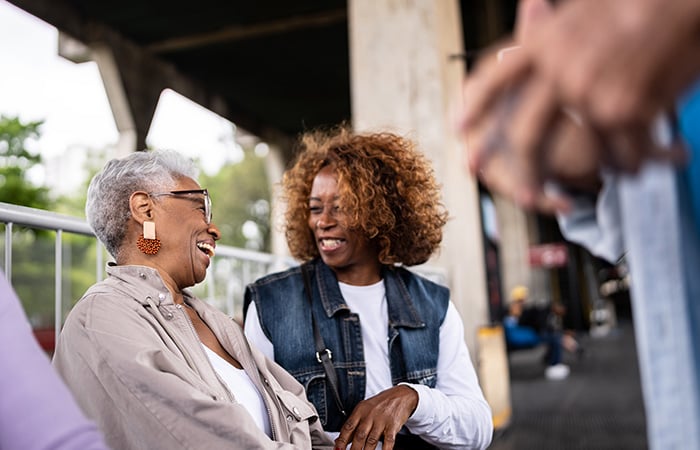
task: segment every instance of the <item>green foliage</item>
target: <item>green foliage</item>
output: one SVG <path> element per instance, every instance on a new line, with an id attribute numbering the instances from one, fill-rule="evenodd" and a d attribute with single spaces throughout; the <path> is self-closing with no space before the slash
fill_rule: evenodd
<path id="1" fill-rule="evenodd" d="M 39 121 L 24 123 L 15 117 L 9 117 L 2 115 L 0 119 L 0 202 L 9 203 L 38 208 L 46 209 L 49 204 L 49 197 L 47 188 L 34 186 L 27 176 L 28 171 L 34 167 L 41 164 L 41 156 L 30 151 L 27 147 L 28 141 L 39 139 L 39 129 L 43 122 Z"/>
<path id="2" fill-rule="evenodd" d="M 2 142 L 2 146 L 0 146 L 0 154 L 5 158 L 15 157 L 18 160 L 12 165 L 22 166 L 26 169 L 41 162 L 40 156 L 28 151 L 26 147 L 27 139 L 39 139 L 39 128 L 42 124 L 42 121 L 23 123 L 16 117 L 11 117 L 0 115 L 0 142 Z"/>
<path id="3" fill-rule="evenodd" d="M 252 151 L 245 151 L 244 159 L 240 162 L 226 165 L 214 176 L 201 176 L 200 181 L 202 186 L 208 188 L 212 197 L 213 209 L 213 222 L 220 228 L 222 235 L 221 244 L 269 252 L 270 242 L 270 191 L 265 169 L 264 159 L 256 156 Z M 244 234 L 244 225 L 248 220 L 257 226 L 260 240 L 251 239 Z"/>
<path id="4" fill-rule="evenodd" d="M 224 166 L 217 175 L 200 177 L 200 183 L 209 189 L 213 200 L 214 221 L 222 233 L 222 244 L 264 251 L 270 251 L 270 190 L 265 168 L 265 161 L 249 150 L 242 161 Z M 39 139 L 41 122 L 23 123 L 17 118 L 0 117 L 0 202 L 10 203 L 62 213 L 83 218 L 87 186 L 91 177 L 104 165 L 105 151 L 90 151 L 87 163 L 90 175 L 79 190 L 72 195 L 52 198 L 47 187 L 33 185 L 28 171 L 41 168 L 41 156 L 30 151 L 32 142 Z M 56 248 L 56 232 L 29 228 L 14 225 L 13 229 L 12 260 L 12 283 L 20 298 L 27 314 L 35 328 L 53 328 L 54 316 Z M 67 311 L 96 280 L 96 252 L 104 249 L 92 238 L 63 232 L 61 242 L 62 257 L 60 264 L 63 269 L 61 279 L 64 316 Z M 0 223 L 0 255 L 3 249 L 5 227 Z"/>
<path id="5" fill-rule="evenodd" d="M 59 199 L 58 204 L 52 204 L 49 190 L 43 186 L 36 186 L 27 175 L 33 169 L 41 168 L 42 160 L 41 155 L 30 150 L 29 145 L 40 138 L 41 121 L 24 123 L 15 117 L 0 116 L 0 202 L 15 204 L 45 210 L 51 209 L 81 217 L 85 197 L 84 188 L 80 199 L 71 200 L 67 198 Z M 55 232 L 14 226 L 12 236 L 12 283 L 32 324 L 37 328 L 52 328 L 54 323 L 55 285 Z M 95 280 L 95 239 L 64 233 L 62 237 L 62 298 L 70 304 L 63 304 L 64 309 L 69 308 Z M 1 226 L 0 237 L 4 239 L 5 227 Z"/>
<path id="6" fill-rule="evenodd" d="M 85 218 L 85 205 L 87 197 L 87 190 L 90 182 L 94 175 L 102 169 L 107 159 L 108 149 L 92 150 L 88 152 L 87 158 L 84 168 L 87 175 L 86 179 L 82 182 L 81 186 L 73 193 L 57 198 L 53 205 L 52 210 L 56 212 L 82 218 Z"/>

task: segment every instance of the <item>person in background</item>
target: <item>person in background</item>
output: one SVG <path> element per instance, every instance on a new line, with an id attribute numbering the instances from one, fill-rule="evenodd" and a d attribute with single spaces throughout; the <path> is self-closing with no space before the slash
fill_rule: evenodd
<path id="1" fill-rule="evenodd" d="M 212 220 L 209 192 L 197 183 L 193 163 L 172 151 L 143 151 L 110 161 L 92 179 L 87 192 L 86 213 L 89 224 L 115 260 L 107 264 L 108 279 L 93 284 L 70 312 L 57 343 L 53 363 L 87 414 L 101 426 L 109 445 L 116 449 L 178 449 L 182 448 L 289 449 L 332 448 L 332 443 L 325 434 L 313 406 L 306 400 L 303 388 L 290 374 L 249 345 L 239 325 L 230 317 L 194 296 L 187 288 L 203 281 L 221 233 Z"/>
<path id="2" fill-rule="evenodd" d="M 564 312 L 561 305 L 554 304 L 546 310 L 534 307 L 526 304 L 529 291 L 526 286 L 516 286 L 511 291 L 510 301 L 507 313 L 503 320 L 504 332 L 507 346 L 509 350 L 527 349 L 536 347 L 541 344 L 545 344 L 547 348 L 545 358 L 547 366 L 545 370 L 545 378 L 552 380 L 559 380 L 566 379 L 570 372 L 570 367 L 562 363 L 563 336 L 560 317 Z"/>
<path id="3" fill-rule="evenodd" d="M 0 430 L 0 449 L 45 450 L 101 450 L 107 448 L 95 423 L 87 419 L 60 378 L 51 366 L 48 357 L 38 345 L 20 302 L 4 274 L 0 271 L 0 340 L 5 343 L 0 349 Z"/>
<path id="4" fill-rule="evenodd" d="M 337 448 L 421 449 L 426 448 L 485 449 L 491 442 L 493 429 L 491 411 L 480 388 L 465 342 L 462 320 L 450 298 L 448 289 L 405 268 L 426 262 L 438 248 L 447 218 L 431 165 L 410 141 L 392 133 L 354 133 L 345 126 L 303 134 L 294 164 L 284 175 L 282 183 L 286 205 L 286 236 L 291 254 L 303 265 L 263 277 L 246 288 L 245 332 L 252 342 L 293 374 L 306 388 Z M 315 344 L 314 321 L 335 367 L 326 373 Z M 337 381 L 338 401 L 334 400 L 334 377 Z"/>
<path id="5" fill-rule="evenodd" d="M 595 255 L 614 263 L 624 256 L 630 268 L 632 307 L 647 421 L 647 432 L 650 449 L 700 448 L 700 286 L 700 280 L 694 272 L 700 263 L 700 76 L 700 3 L 695 0 L 624 0 L 608 2 L 580 0 L 566 0 L 553 9 L 544 0 L 521 0 L 518 21 L 530 22 L 529 31 L 517 37 L 519 49 L 497 63 L 495 47 L 466 80 L 460 130 L 466 138 L 470 169 L 494 190 L 529 208 L 557 213 L 564 237 L 585 246 Z"/>

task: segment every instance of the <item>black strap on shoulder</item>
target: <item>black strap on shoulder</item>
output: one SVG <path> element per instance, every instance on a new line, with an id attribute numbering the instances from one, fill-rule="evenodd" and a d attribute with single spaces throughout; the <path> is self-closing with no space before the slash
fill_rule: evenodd
<path id="1" fill-rule="evenodd" d="M 343 417 L 347 417 L 347 415 L 339 394 L 337 375 L 332 360 L 332 354 L 331 350 L 327 348 L 316 322 L 313 306 L 312 295 L 308 263 L 303 263 L 301 267 L 305 290 L 311 312 L 311 317 L 314 334 L 317 361 L 322 364 L 336 404 Z"/>

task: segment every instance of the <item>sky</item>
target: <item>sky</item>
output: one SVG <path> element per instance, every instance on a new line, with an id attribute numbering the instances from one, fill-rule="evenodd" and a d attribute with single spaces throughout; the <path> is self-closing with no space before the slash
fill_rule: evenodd
<path id="1" fill-rule="evenodd" d="M 118 134 L 96 64 L 92 62 L 75 64 L 57 55 L 58 32 L 55 28 L 3 0 L 0 1 L 0 115 L 19 116 L 22 121 L 43 120 L 42 136 L 33 150 L 41 153 L 46 163 L 47 170 L 33 172 L 32 179 L 39 183 L 45 183 L 63 193 L 79 187 L 85 176 L 80 169 L 88 149 L 109 148 L 118 142 Z M 214 174 L 226 160 L 237 161 L 241 155 L 239 146 L 233 140 L 232 123 L 169 90 L 162 94 L 152 125 L 146 140 L 149 147 L 174 149 L 186 155 L 201 158 L 203 171 Z M 196 133 L 186 132 L 195 129 Z"/>

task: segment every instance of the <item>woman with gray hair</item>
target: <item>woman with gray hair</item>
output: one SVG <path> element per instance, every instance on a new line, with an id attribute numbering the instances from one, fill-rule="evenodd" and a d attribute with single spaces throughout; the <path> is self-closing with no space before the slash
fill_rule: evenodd
<path id="1" fill-rule="evenodd" d="M 249 345 L 236 321 L 194 296 L 186 289 L 204 280 L 221 232 L 212 222 L 211 203 L 208 192 L 195 181 L 196 171 L 192 163 L 173 151 L 136 152 L 124 158 L 111 160 L 90 182 L 85 212 L 92 229 L 116 261 L 107 265 L 108 278 L 93 285 L 70 312 L 57 344 L 53 362 L 86 414 L 98 423 L 111 447 L 121 449 L 230 448 L 253 449 L 331 448 L 332 443 L 326 438 L 314 408 L 306 399 L 303 387 L 285 371 Z"/>

